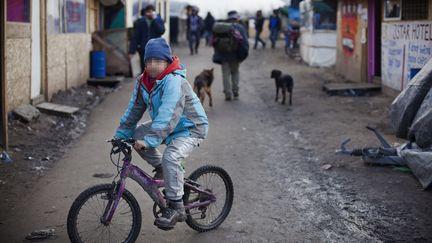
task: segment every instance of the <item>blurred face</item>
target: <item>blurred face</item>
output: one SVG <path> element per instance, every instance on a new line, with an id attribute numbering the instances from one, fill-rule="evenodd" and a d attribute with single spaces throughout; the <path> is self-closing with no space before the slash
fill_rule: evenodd
<path id="1" fill-rule="evenodd" d="M 145 70 L 149 76 L 149 77 L 154 79 L 155 78 L 166 69 L 169 63 L 167 61 L 159 59 L 152 58 L 148 60 L 147 60 L 145 64 Z"/>
<path id="2" fill-rule="evenodd" d="M 151 9 L 145 11 L 145 16 L 149 19 L 153 19 L 154 15 L 153 14 L 153 10 Z"/>

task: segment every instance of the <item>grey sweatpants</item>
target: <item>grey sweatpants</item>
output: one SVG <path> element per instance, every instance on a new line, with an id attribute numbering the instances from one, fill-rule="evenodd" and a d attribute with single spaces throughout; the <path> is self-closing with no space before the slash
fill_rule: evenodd
<path id="1" fill-rule="evenodd" d="M 184 184 L 184 171 L 182 165 L 183 160 L 188 157 L 197 146 L 198 146 L 202 139 L 189 137 L 179 137 L 172 140 L 170 144 L 168 144 L 163 154 L 156 148 L 154 148 L 137 151 L 139 155 L 151 165 L 155 167 L 162 164 L 163 173 L 165 185 L 166 197 L 170 200 L 177 200 L 182 199 L 184 192 L 183 188 Z M 138 126 L 135 130 L 134 139 L 138 140 L 142 140 L 147 133 L 151 125 L 151 120 Z"/>
<path id="2" fill-rule="evenodd" d="M 239 87 L 239 62 L 237 61 L 228 61 L 230 62 L 223 61 L 222 64 L 223 85 L 224 92 L 226 97 L 232 97 L 233 93 L 238 95 Z"/>

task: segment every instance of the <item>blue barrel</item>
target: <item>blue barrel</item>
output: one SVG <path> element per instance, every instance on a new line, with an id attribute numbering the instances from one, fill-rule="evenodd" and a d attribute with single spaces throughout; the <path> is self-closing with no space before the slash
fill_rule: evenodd
<path id="1" fill-rule="evenodd" d="M 94 78 L 105 78 L 106 76 L 106 56 L 104 51 L 92 51 L 91 54 L 91 68 L 90 66 L 91 72 L 91 77 Z"/>

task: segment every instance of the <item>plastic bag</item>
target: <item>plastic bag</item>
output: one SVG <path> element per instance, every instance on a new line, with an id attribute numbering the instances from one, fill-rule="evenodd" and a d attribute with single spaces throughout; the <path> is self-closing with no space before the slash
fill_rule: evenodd
<path id="1" fill-rule="evenodd" d="M 395 131 L 396 136 L 400 138 L 407 138 L 408 136 L 409 129 L 425 97 L 431 88 L 432 86 L 432 58 L 426 64 L 414 78 L 410 81 L 408 85 L 396 98 L 393 102 L 391 106 L 391 122 L 393 127 Z"/>

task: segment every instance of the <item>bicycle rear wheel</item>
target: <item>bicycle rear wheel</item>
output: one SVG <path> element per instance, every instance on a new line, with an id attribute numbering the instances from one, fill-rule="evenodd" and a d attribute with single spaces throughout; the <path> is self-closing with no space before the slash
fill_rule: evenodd
<path id="1" fill-rule="evenodd" d="M 97 242 L 135 242 L 139 234 L 141 226 L 141 213 L 139 205 L 136 200 L 130 192 L 125 190 L 120 200 L 112 219 L 110 223 L 106 225 L 101 222 L 101 218 L 109 201 L 112 200 L 113 184 L 103 184 L 94 186 L 81 193 L 73 203 L 70 209 L 67 220 L 67 228 L 69 237 L 72 243 Z"/>
<path id="2" fill-rule="evenodd" d="M 223 169 L 216 166 L 209 165 L 198 168 L 190 175 L 189 179 L 197 183 L 199 189 L 210 192 L 216 197 L 216 201 L 205 207 L 200 207 L 187 210 L 187 218 L 186 223 L 193 229 L 200 232 L 204 232 L 215 229 L 223 223 L 230 211 L 232 206 L 234 195 L 233 183 L 227 172 Z M 187 187 L 185 187 L 185 193 L 183 198 L 185 205 L 201 200 L 206 200 L 204 194 L 194 191 Z"/>

